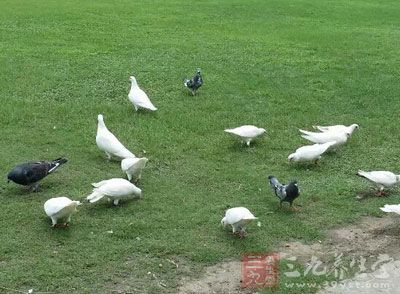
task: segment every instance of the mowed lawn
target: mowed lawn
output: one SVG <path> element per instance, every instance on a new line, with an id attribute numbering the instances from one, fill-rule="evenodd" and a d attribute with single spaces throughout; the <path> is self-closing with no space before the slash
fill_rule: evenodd
<path id="1" fill-rule="evenodd" d="M 272 252 L 278 245 L 291 240 L 310 242 L 323 239 L 326 229 L 354 222 L 362 215 L 383 215 L 378 208 L 385 203 L 400 203 L 400 191 L 394 188 L 389 198 L 368 198 L 362 202 L 355 199 L 358 193 L 369 190 L 372 185 L 354 175 L 358 169 L 380 169 L 400 172 L 399 151 L 399 95 L 400 3 L 396 1 L 368 0 L 348 1 L 288 0 L 152 1 L 2 0 L 0 4 L 0 128 L 0 169 L 4 177 L 13 166 L 22 162 L 67 156 L 70 162 L 42 181 L 40 193 L 28 193 L 18 185 L 0 181 L 0 293 L 10 293 L 14 290 L 59 293 L 175 293 L 182 275 L 197 277 L 206 266 L 226 260 L 239 260 L 245 252 Z M 139 185 L 143 192 L 143 199 L 123 202 L 116 208 L 105 201 L 82 205 L 73 217 L 70 229 L 52 229 L 42 207 L 46 199 L 62 195 L 81 201 L 91 193 L 91 182 L 124 176 L 117 161 L 108 162 L 95 144 L 98 113 L 103 114 L 107 126 L 135 155 L 148 157 L 149 161 Z M 318 166 L 289 164 L 286 157 L 306 141 L 299 136 L 298 128 L 311 129 L 312 124 L 347 124 L 358 123 L 361 127 L 342 148 L 323 157 Z M 245 205 L 260 219 L 261 227 L 251 224 L 246 239 L 237 239 L 219 225 L 226 208 Z M 278 209 L 278 202 L 268 186 L 267 177 L 270 173 L 285 181 L 298 179 L 302 196 L 295 202 L 302 206 L 299 212 Z M 154 113 L 134 110 L 127 98 L 130 75 L 134 75 L 159 110 Z M 222 130 L 244 124 L 253 124 L 266 129 L 268 133 L 248 148 Z M 193 75 L 197 66 L 202 69 L 205 83 L 194 98 L 183 87 L 183 77 Z M 273 293 L 288 293 L 281 286 Z"/>

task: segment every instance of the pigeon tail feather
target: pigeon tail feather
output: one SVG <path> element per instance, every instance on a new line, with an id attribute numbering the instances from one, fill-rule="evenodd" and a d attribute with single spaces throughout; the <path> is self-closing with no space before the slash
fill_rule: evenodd
<path id="1" fill-rule="evenodd" d="M 60 157 L 62 158 L 58 158 L 54 160 L 50 163 L 50 168 L 48 172 L 49 173 L 53 172 L 55 170 L 61 165 L 67 162 L 69 160 L 66 158 Z"/>
<path id="2" fill-rule="evenodd" d="M 366 172 L 362 170 L 358 170 L 357 175 L 361 177 L 366 177 Z"/>
<path id="3" fill-rule="evenodd" d="M 96 188 L 97 188 L 107 183 L 108 181 L 109 180 L 104 180 L 96 183 L 92 183 L 92 186 Z"/>
<path id="4" fill-rule="evenodd" d="M 101 193 L 95 189 L 88 197 L 87 195 L 87 200 L 91 203 L 97 202 L 98 200 L 102 199 L 105 195 Z"/>

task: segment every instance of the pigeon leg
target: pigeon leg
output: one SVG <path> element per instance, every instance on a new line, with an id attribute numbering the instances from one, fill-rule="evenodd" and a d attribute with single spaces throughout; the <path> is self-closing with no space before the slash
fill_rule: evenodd
<path id="1" fill-rule="evenodd" d="M 52 228 L 55 228 L 57 225 L 57 219 L 53 217 L 51 217 L 52 223 Z"/>
<path id="2" fill-rule="evenodd" d="M 105 152 L 108 160 L 111 160 L 111 154 L 110 154 L 107 152 Z"/>
<path id="3" fill-rule="evenodd" d="M 39 190 L 39 183 L 37 182 L 33 184 L 30 186 L 30 191 L 33 192 L 38 192 Z"/>
<path id="4" fill-rule="evenodd" d="M 126 173 L 127 175 L 128 180 L 131 181 L 132 179 L 132 175 L 130 173 Z"/>
<path id="5" fill-rule="evenodd" d="M 300 210 L 300 208 L 294 207 L 292 202 L 291 201 L 290 206 L 291 210 L 295 212 Z"/>
<path id="6" fill-rule="evenodd" d="M 118 205 L 119 201 L 119 199 L 114 199 L 113 203 L 114 205 Z"/>
<path id="7" fill-rule="evenodd" d="M 385 191 L 381 190 L 379 190 L 376 194 L 376 196 L 381 197 L 383 197 L 387 195 Z"/>
<path id="8" fill-rule="evenodd" d="M 250 146 L 250 140 L 246 140 L 247 147 L 248 146 Z"/>

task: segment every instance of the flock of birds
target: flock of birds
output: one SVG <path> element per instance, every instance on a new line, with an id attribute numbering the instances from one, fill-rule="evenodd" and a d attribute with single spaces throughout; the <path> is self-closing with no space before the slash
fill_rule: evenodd
<path id="1" fill-rule="evenodd" d="M 146 157 L 138 158 L 121 143 L 113 133 L 109 131 L 105 124 L 103 115 L 99 114 L 96 139 L 96 143 L 99 149 L 105 153 L 108 160 L 115 158 L 121 160 L 121 170 L 126 173 L 127 179 L 121 178 L 113 178 L 92 184 L 94 191 L 85 199 L 90 203 L 94 203 L 105 197 L 115 205 L 118 205 L 121 200 L 137 197 L 141 198 L 142 190 L 136 186 L 148 161 Z M 360 127 L 356 124 L 348 126 L 341 125 L 327 126 L 313 126 L 319 132 L 313 132 L 300 129 L 301 137 L 315 144 L 300 147 L 287 157 L 289 161 L 298 162 L 310 161 L 317 164 L 323 154 L 329 150 L 336 149 L 347 142 L 355 130 Z M 58 158 L 52 161 L 46 161 L 30 162 L 17 165 L 7 175 L 8 180 L 27 187 L 30 191 L 39 191 L 39 181 L 56 170 L 63 164 L 67 162 L 67 158 Z M 72 214 L 82 202 L 72 200 L 66 197 L 56 197 L 48 200 L 43 204 L 45 212 L 52 222 L 52 227 L 64 227 L 68 226 Z M 235 207 L 227 210 L 221 222 L 223 226 L 231 226 L 234 234 L 244 238 L 246 224 L 257 218 L 246 207 Z M 272 175 L 268 177 L 269 183 L 281 206 L 283 202 L 289 203 L 290 207 L 295 210 L 292 203 L 301 194 L 296 180 L 286 184 L 280 183 L 278 179 Z M 372 171 L 368 172 L 359 170 L 357 175 L 363 177 L 379 186 L 378 196 L 385 195 L 384 189 L 400 182 L 400 176 L 388 171 Z M 135 77 L 130 76 L 131 87 L 128 96 L 136 111 L 141 108 L 153 111 L 157 110 L 144 91 L 139 87 Z M 233 129 L 225 129 L 225 132 L 238 136 L 248 147 L 255 138 L 264 134 L 267 130 L 251 125 L 244 125 Z M 203 79 L 199 68 L 191 79 L 184 79 L 184 85 L 194 96 L 203 83 Z M 386 212 L 394 212 L 400 215 L 400 204 L 396 205 L 386 205 L 380 209 Z"/>
<path id="2" fill-rule="evenodd" d="M 324 126 L 312 126 L 319 132 L 313 132 L 300 129 L 301 137 L 315 144 L 312 145 L 301 146 L 288 156 L 288 161 L 301 162 L 311 161 L 317 164 L 323 154 L 330 150 L 336 150 L 339 146 L 344 145 L 351 136 L 355 130 L 359 128 L 359 124 L 353 124 L 349 126 L 342 125 Z M 251 221 L 257 219 L 246 207 L 236 207 L 227 210 L 225 216 L 221 222 L 223 226 L 231 225 L 233 232 L 241 237 L 245 236 L 245 225 Z M 384 189 L 392 186 L 400 181 L 400 176 L 388 171 L 368 171 L 359 170 L 357 173 L 358 176 L 365 178 L 378 186 L 377 196 L 385 196 Z M 300 194 L 297 181 L 293 181 L 288 184 L 281 184 L 276 177 L 272 176 L 268 177 L 271 188 L 280 201 L 280 207 L 283 202 L 289 202 L 291 209 L 297 210 L 293 206 L 293 202 Z M 266 132 L 265 129 L 250 125 L 246 125 L 233 129 L 225 129 L 226 132 L 236 135 L 249 146 L 252 140 Z M 387 205 L 379 209 L 385 212 L 394 212 L 400 215 L 400 204 L 396 205 Z"/>

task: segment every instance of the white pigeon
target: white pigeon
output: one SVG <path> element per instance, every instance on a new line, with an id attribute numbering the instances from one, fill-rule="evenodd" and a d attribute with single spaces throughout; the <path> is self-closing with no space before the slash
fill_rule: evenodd
<path id="1" fill-rule="evenodd" d="M 99 149 L 105 152 L 109 161 L 113 155 L 114 156 L 120 158 L 126 158 L 135 157 L 135 155 L 126 148 L 107 128 L 104 122 L 103 115 L 99 114 L 98 117 L 98 125 L 96 139 L 96 143 Z"/>
<path id="2" fill-rule="evenodd" d="M 143 108 L 148 109 L 154 111 L 158 109 L 152 104 L 152 103 L 145 92 L 141 89 L 140 89 L 134 76 L 130 76 L 129 80 L 131 81 L 131 88 L 128 97 L 129 99 L 132 103 L 136 111 L 140 108 Z"/>
<path id="3" fill-rule="evenodd" d="M 303 146 L 299 148 L 293 153 L 288 156 L 289 161 L 299 162 L 306 161 L 315 161 L 316 164 L 319 159 L 320 159 L 322 154 L 327 151 L 330 147 L 336 144 L 336 143 L 337 142 L 333 141 L 332 142 L 328 142 L 323 144 L 315 144 L 311 145 Z"/>
<path id="4" fill-rule="evenodd" d="M 400 175 L 397 175 L 389 171 L 372 171 L 368 172 L 360 170 L 359 170 L 357 174 L 358 176 L 363 177 L 374 183 L 378 185 L 379 189 L 378 196 L 382 196 L 385 195 L 384 191 L 383 191 L 385 187 L 390 187 L 394 185 L 400 181 Z"/>
<path id="5" fill-rule="evenodd" d="M 230 225 L 232 226 L 233 234 L 239 234 L 240 237 L 244 237 L 245 231 L 245 225 L 249 222 L 253 220 L 257 219 L 247 208 L 243 207 L 235 207 L 227 210 L 225 214 L 225 217 L 221 220 L 221 224 L 224 226 Z"/>
<path id="6" fill-rule="evenodd" d="M 305 139 L 311 141 L 311 142 L 321 144 L 333 141 L 335 141 L 335 144 L 330 147 L 337 147 L 346 143 L 348 138 L 350 135 L 349 133 L 338 131 L 315 132 L 306 131 L 301 129 L 300 129 L 299 130 L 302 134 L 301 136 Z"/>
<path id="7" fill-rule="evenodd" d="M 52 198 L 48 200 L 44 203 L 44 209 L 46 214 L 51 218 L 52 222 L 52 227 L 62 226 L 66 227 L 70 221 L 71 215 L 73 212 L 77 211 L 77 206 L 82 204 L 78 201 L 74 201 L 66 197 L 55 197 L 57 198 Z M 59 219 L 64 219 L 65 221 L 63 225 L 58 225 L 57 223 Z"/>
<path id="8" fill-rule="evenodd" d="M 380 208 L 380 209 L 385 212 L 393 212 L 400 215 L 400 204 L 396 205 L 391 205 L 385 204 L 387 205 L 383 205 L 385 206 Z"/>
<path id="9" fill-rule="evenodd" d="M 231 129 L 226 129 L 224 130 L 225 132 L 233 134 L 240 137 L 245 143 L 246 141 L 247 146 L 249 146 L 251 141 L 258 136 L 262 135 L 266 130 L 262 128 L 259 128 L 255 126 L 251 125 L 244 125 L 239 127 Z"/>
<path id="10" fill-rule="evenodd" d="M 342 125 L 324 126 L 313 126 L 313 128 L 318 130 L 322 132 L 328 132 L 332 131 L 337 132 L 349 133 L 351 135 L 357 129 L 359 129 L 359 125 L 357 124 L 353 124 L 349 126 Z"/>
<path id="11" fill-rule="evenodd" d="M 119 201 L 122 199 L 126 199 L 138 197 L 141 197 L 141 189 L 137 187 L 133 184 L 128 181 L 128 180 L 120 178 L 114 178 L 102 181 L 97 183 L 93 183 L 92 185 L 94 188 L 92 193 L 88 197 L 87 195 L 87 200 L 91 203 L 96 202 L 104 197 L 108 197 L 111 201 L 112 200 L 114 205 L 118 205 Z"/>
<path id="12" fill-rule="evenodd" d="M 126 158 L 121 161 L 121 168 L 127 175 L 129 182 L 133 179 L 136 183 L 139 179 L 140 181 L 142 171 L 146 165 L 147 161 L 149 160 L 145 157 L 141 158 Z"/>

